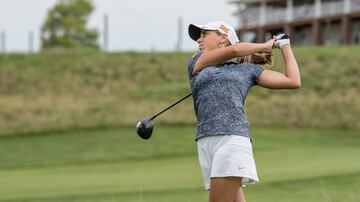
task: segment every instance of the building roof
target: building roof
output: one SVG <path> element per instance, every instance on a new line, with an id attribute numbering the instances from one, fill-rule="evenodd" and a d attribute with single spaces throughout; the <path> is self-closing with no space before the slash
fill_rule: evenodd
<path id="1" fill-rule="evenodd" d="M 267 4 L 272 5 L 277 5 L 286 6 L 287 1 L 285 0 L 230 0 L 229 3 L 238 4 L 244 3 L 248 5 L 257 5 L 262 2 L 267 2 Z M 293 3 L 295 5 L 297 5 L 309 3 L 314 3 L 313 0 L 294 0 Z"/>
<path id="2" fill-rule="evenodd" d="M 256 3 L 263 2 L 267 2 L 282 1 L 280 0 L 235 0 L 231 2 L 234 3 Z"/>

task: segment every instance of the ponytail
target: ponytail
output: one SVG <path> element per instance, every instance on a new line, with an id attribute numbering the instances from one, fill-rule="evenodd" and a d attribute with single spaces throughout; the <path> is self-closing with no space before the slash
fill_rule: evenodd
<path id="1" fill-rule="evenodd" d="M 270 65 L 270 67 L 273 63 L 273 61 L 272 54 L 266 53 L 255 53 L 255 54 L 244 56 L 238 57 L 237 60 L 238 63 L 250 63 L 258 65 Z"/>

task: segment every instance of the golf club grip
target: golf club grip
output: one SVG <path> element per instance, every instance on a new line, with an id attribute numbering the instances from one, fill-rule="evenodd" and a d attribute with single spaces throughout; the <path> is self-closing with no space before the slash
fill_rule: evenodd
<path id="1" fill-rule="evenodd" d="M 174 106 L 184 100 L 192 95 L 192 93 L 191 93 L 187 95 L 181 99 L 165 109 L 152 117 L 149 119 L 152 120 L 156 118 L 156 117 L 166 111 Z"/>

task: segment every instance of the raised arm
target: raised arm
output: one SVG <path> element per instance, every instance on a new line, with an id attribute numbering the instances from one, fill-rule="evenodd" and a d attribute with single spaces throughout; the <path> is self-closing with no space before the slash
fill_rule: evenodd
<path id="1" fill-rule="evenodd" d="M 257 82 L 261 86 L 266 88 L 275 89 L 295 89 L 300 87 L 301 86 L 301 82 L 299 68 L 296 60 L 290 45 L 286 45 L 282 46 L 281 51 L 284 60 L 285 66 L 285 73 L 282 73 L 274 71 L 268 70 L 264 70 L 260 75 Z"/>
<path id="2" fill-rule="evenodd" d="M 222 48 L 216 49 L 209 51 L 204 51 L 197 61 L 193 69 L 192 73 L 194 73 L 208 66 L 222 64 L 227 61 L 234 58 L 260 52 L 272 52 L 272 48 L 274 43 L 274 39 L 272 39 L 264 43 L 249 43 L 245 42 L 239 43 L 229 46 Z"/>

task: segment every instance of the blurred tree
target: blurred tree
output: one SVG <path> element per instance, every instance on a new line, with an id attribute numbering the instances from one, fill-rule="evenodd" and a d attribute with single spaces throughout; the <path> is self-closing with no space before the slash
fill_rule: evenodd
<path id="1" fill-rule="evenodd" d="M 86 27 L 87 19 L 94 9 L 94 7 L 91 0 L 60 0 L 50 11 L 49 9 L 48 15 L 41 29 L 42 34 L 41 38 L 42 40 L 42 49 L 63 48 L 75 48 L 73 49 L 82 48 L 94 49 L 98 50 L 99 46 L 97 40 L 99 34 L 96 29 L 87 29 Z"/>

